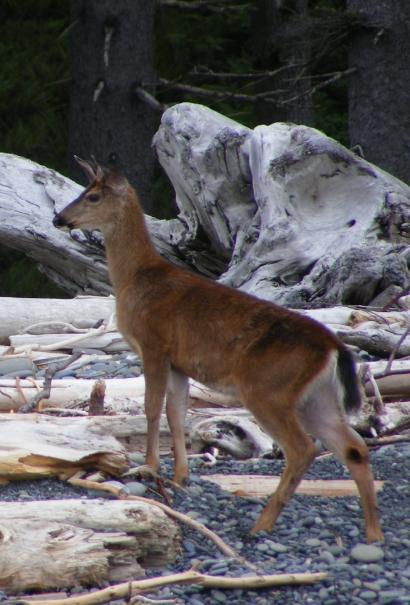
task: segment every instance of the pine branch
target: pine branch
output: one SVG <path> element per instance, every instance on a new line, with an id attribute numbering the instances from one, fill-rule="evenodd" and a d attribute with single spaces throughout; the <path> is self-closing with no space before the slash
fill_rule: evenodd
<path id="1" fill-rule="evenodd" d="M 286 91 L 280 89 L 267 91 L 253 95 L 250 95 L 242 93 L 236 93 L 229 91 L 224 91 L 212 90 L 189 85 L 187 84 L 175 82 L 162 78 L 159 81 L 160 84 L 166 87 L 170 90 L 183 93 L 202 98 L 209 98 L 222 101 L 249 102 L 254 102 L 260 99 L 264 99 L 269 102 L 275 103 L 276 101 L 271 97 L 278 97 Z"/>
<path id="2" fill-rule="evenodd" d="M 248 10 L 255 10 L 254 6 L 247 2 L 243 3 L 220 5 L 223 4 L 219 1 L 215 4 L 208 0 L 196 0 L 192 1 L 180 0 L 159 0 L 160 6 L 164 8 L 175 8 L 186 11 L 196 11 L 213 13 L 218 14 L 223 14 Z"/>

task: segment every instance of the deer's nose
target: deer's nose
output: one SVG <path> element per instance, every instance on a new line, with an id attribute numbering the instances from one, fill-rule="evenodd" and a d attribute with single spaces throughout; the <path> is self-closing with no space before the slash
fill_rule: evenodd
<path id="1" fill-rule="evenodd" d="M 62 218 L 60 214 L 58 214 L 54 216 L 53 221 L 52 221 L 54 226 L 58 228 L 63 227 L 67 225 L 66 221 Z"/>

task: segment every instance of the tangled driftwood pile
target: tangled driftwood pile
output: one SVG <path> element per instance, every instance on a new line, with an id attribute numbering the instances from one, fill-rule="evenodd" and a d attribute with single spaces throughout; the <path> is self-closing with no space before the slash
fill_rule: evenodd
<path id="1" fill-rule="evenodd" d="M 153 145 L 175 189 L 179 216 L 167 222 L 147 217 L 148 227 L 161 253 L 169 259 L 254 294 L 296 308 L 325 323 L 358 353 L 360 378 L 367 400 L 360 416 L 352 421 L 373 445 L 410 438 L 410 188 L 316 131 L 307 127 L 277 124 L 250 130 L 199 105 L 181 104 L 166 111 Z M 51 170 L 15 156 L 0 154 L 0 242 L 30 254 L 49 276 L 72 295 L 89 294 L 68 300 L 0 299 L 0 482 L 25 477 L 56 475 L 89 487 L 96 483 L 82 474 L 92 468 L 101 473 L 120 476 L 128 469 L 130 451 L 144 449 L 146 425 L 143 413 L 144 376 L 124 379 L 110 378 L 96 385 L 90 380 L 54 378 L 55 369 L 95 361 L 91 348 L 110 354 L 129 348 L 116 329 L 114 309 L 100 234 L 75 231 L 68 235 L 51 227 L 52 215 L 79 194 L 81 187 Z M 83 520 L 77 524 L 78 503 L 56 504 L 45 513 L 50 531 L 44 535 L 44 517 L 32 519 L 30 505 L 13 508 L 14 528 L 7 527 L 10 505 L 0 504 L 0 569 L 0 587 L 10 591 L 57 586 L 51 578 L 63 578 L 59 586 L 70 585 L 69 577 L 55 567 L 46 579 L 33 563 L 10 569 L 14 547 L 27 532 L 27 523 L 38 532 L 34 540 L 39 550 L 50 553 L 60 540 L 69 548 L 90 540 L 96 566 L 84 568 L 95 583 L 132 578 L 142 570 L 119 562 L 130 557 L 161 562 L 175 558 L 179 539 L 175 523 L 145 503 L 142 511 L 135 502 L 115 502 L 121 511 L 107 518 L 126 514 L 145 521 L 133 528 L 108 525 L 110 532 L 101 537 L 98 527 Z M 192 408 L 187 421 L 187 439 L 196 450 L 219 448 L 241 458 L 261 456 L 272 450 L 272 442 L 236 402 L 193 382 L 190 387 Z M 171 443 L 165 417 L 161 426 L 162 453 L 169 453 Z M 225 488 L 243 492 L 243 484 L 214 476 Z M 40 368 L 48 368 L 45 379 L 35 377 Z M 209 581 L 192 573 L 188 581 Z M 155 545 L 160 543 L 163 559 L 159 560 Z M 69 571 L 81 583 L 78 568 Z M 143 546 L 134 536 L 144 532 Z M 120 588 L 105 597 L 123 595 Z M 76 553 L 63 557 L 77 561 Z M 316 581 L 312 576 L 299 581 Z M 89 415 L 90 398 L 94 414 Z M 252 491 L 249 479 L 245 489 Z"/>

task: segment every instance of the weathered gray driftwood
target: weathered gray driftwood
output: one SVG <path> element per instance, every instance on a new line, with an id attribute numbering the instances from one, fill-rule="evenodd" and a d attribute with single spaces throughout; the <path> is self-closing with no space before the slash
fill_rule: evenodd
<path id="1" fill-rule="evenodd" d="M 278 123 L 249 130 L 199 105 L 183 103 L 166 111 L 153 142 L 158 156 L 174 186 L 177 204 L 189 230 L 180 235 L 184 244 L 195 253 L 195 243 L 203 240 L 203 231 L 215 255 L 226 262 L 226 269 L 220 281 L 279 303 L 301 306 L 314 302 L 324 304 L 340 302 L 366 304 L 382 291 L 393 285 L 405 286 L 410 278 L 406 264 L 410 253 L 410 188 L 312 128 Z"/>
<path id="2" fill-rule="evenodd" d="M 0 344 L 8 343 L 8 337 L 13 334 L 18 334 L 22 332 L 33 334 L 51 333 L 55 331 L 61 333 L 71 332 L 75 329 L 81 330 L 91 328 L 103 319 L 106 323 L 115 312 L 115 298 L 110 296 L 81 296 L 71 299 L 52 299 L 0 297 Z"/>
<path id="3" fill-rule="evenodd" d="M 249 129 L 201 105 L 183 103 L 166 110 L 153 145 L 175 189 L 180 216 L 170 221 L 159 221 L 147 216 L 148 227 L 160 252 L 171 260 L 197 269 L 204 274 L 220 278 L 223 282 L 271 300 L 291 306 L 345 303 L 367 304 L 383 291 L 407 286 L 409 277 L 407 265 L 410 254 L 410 188 L 314 129 L 286 124 L 276 124 Z M 111 292 L 99 232 L 85 233 L 77 230 L 68 235 L 51 227 L 52 214 L 78 195 L 81 187 L 50 170 L 15 156 L 0 154 L 0 242 L 21 249 L 40 263 L 51 278 L 70 293 L 80 292 L 104 294 Z"/>
<path id="4" fill-rule="evenodd" d="M 106 295 L 112 292 L 108 277 L 107 267 L 104 255 L 102 238 L 99 232 L 83 232 L 75 229 L 70 235 L 52 227 L 53 215 L 78 196 L 83 187 L 50 169 L 24 158 L 8 154 L 0 153 L 0 243 L 22 251 L 39 263 L 39 267 L 58 285 L 72 295 L 83 294 L 93 294 Z M 150 217 L 146 217 L 153 239 L 160 252 L 175 262 L 182 262 L 174 253 L 169 234 L 169 227 L 172 221 L 160 221 Z"/>
<path id="5" fill-rule="evenodd" d="M 142 567 L 159 567 L 174 561 L 180 548 L 179 530 L 174 521 L 168 518 L 158 507 L 144 502 L 97 500 L 77 500 L 0 503 L 0 589 L 9 593 L 37 590 L 42 591 L 80 586 L 100 586 L 106 583 L 130 580 L 145 574 Z"/>
<path id="6" fill-rule="evenodd" d="M 115 303 L 113 297 L 81 297 L 72 300 L 0 298 L 0 337 L 1 341 L 12 345 L 14 354 L 30 353 L 41 351 L 47 352 L 66 351 L 80 347 L 100 349 L 110 352 L 129 350 L 129 346 L 116 330 L 115 319 L 113 315 Z M 405 332 L 410 325 L 410 297 L 403 297 L 401 302 L 402 310 L 385 312 L 368 309 L 337 306 L 332 308 L 302 310 L 302 312 L 324 323 L 347 343 L 382 357 L 388 356 L 394 351 L 395 357 L 402 357 L 410 354 L 410 334 Z M 10 314 L 11 320 L 9 326 L 6 317 Z M 102 324 L 96 323 L 98 319 L 103 320 Z M 17 315 L 21 309 L 21 318 Z M 12 352 L 5 350 L 8 356 Z M 19 334 L 14 333 L 17 328 Z"/>
<path id="7" fill-rule="evenodd" d="M 128 469 L 128 460 L 125 449 L 110 433 L 106 425 L 106 432 L 93 430 L 94 424 L 91 418 L 60 419 L 31 415 L 22 419 L 16 413 L 2 416 L 0 423 L 0 479 L 34 478 L 41 476 L 67 476 L 85 468 L 91 468 L 105 471 L 114 475 L 120 475 Z"/>

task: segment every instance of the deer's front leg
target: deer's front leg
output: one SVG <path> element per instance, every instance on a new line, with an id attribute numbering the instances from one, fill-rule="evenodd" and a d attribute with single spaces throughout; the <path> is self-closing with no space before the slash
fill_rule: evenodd
<path id="1" fill-rule="evenodd" d="M 147 435 L 146 458 L 146 463 L 153 471 L 158 472 L 160 467 L 159 446 L 159 429 L 161 414 L 163 408 L 169 373 L 169 363 L 165 360 L 160 360 L 151 358 L 144 355 L 145 396 L 144 400 L 145 412 L 147 420 Z"/>
<path id="2" fill-rule="evenodd" d="M 185 420 L 188 404 L 188 394 L 189 384 L 188 377 L 174 370 L 171 370 L 167 387 L 166 410 L 168 423 L 171 431 L 173 442 L 175 466 L 174 473 L 174 481 L 181 485 L 185 482 L 189 474 L 185 440 Z"/>

